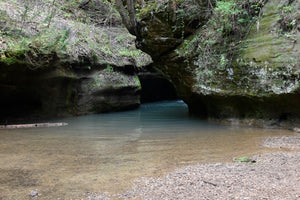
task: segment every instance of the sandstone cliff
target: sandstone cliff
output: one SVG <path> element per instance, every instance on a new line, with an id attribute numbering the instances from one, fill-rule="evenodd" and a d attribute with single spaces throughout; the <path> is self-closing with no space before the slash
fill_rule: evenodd
<path id="1" fill-rule="evenodd" d="M 67 1 L 63 0 L 45 1 L 40 0 L 30 1 L 17 0 L 15 1 L 0 1 L 0 88 L 1 94 L 0 103 L 1 115 L 4 119 L 10 116 L 20 115 L 35 116 L 58 116 L 75 115 L 123 110 L 137 107 L 140 103 L 139 94 L 141 87 L 140 82 L 134 70 L 150 63 L 152 58 L 135 48 L 134 39 L 121 24 L 119 14 L 109 2 L 96 0 L 84 1 Z"/>
<path id="2" fill-rule="evenodd" d="M 160 1 L 161 5 L 155 5 L 155 9 L 149 4 L 141 9 L 140 20 L 140 37 L 138 37 L 137 46 L 151 55 L 158 70 L 174 84 L 178 94 L 189 106 L 190 112 L 206 118 L 221 119 L 227 119 L 236 118 L 251 125 L 263 126 L 267 120 L 271 124 L 279 124 L 283 121 L 288 120 L 292 121 L 300 117 L 300 103 L 299 75 L 300 63 L 299 58 L 300 2 L 295 0 L 285 1 L 278 0 L 270 1 L 258 1 L 254 0 L 244 1 L 233 0 L 229 1 L 206 1 L 214 4 L 190 1 L 176 2 L 171 5 L 166 1 Z"/>

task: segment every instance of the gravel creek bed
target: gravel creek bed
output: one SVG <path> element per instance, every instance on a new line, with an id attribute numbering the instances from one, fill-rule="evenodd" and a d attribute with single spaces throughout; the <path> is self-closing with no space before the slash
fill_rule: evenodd
<path id="1" fill-rule="evenodd" d="M 300 199 L 300 133 L 294 136 L 274 137 L 267 138 L 263 143 L 264 146 L 281 149 L 281 151 L 260 155 L 256 155 L 250 158 L 256 161 L 255 163 L 241 162 L 225 163 L 203 164 L 199 164 L 183 167 L 172 172 L 161 178 L 142 178 L 134 182 L 132 189 L 121 194 L 112 195 L 107 193 L 98 194 L 94 193 L 88 193 L 83 195 L 81 199 L 89 199 L 93 200 L 102 199 L 145 199 L 149 200 L 170 199 L 226 199 L 249 199 L 296 200 Z M 285 148 L 283 152 L 281 148 Z"/>

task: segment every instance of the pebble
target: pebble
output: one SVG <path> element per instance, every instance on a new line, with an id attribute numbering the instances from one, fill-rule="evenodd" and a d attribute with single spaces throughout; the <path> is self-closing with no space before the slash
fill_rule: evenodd
<path id="1" fill-rule="evenodd" d="M 37 190 L 33 190 L 30 192 L 30 196 L 33 197 L 31 198 L 38 197 L 38 195 L 39 195 Z"/>

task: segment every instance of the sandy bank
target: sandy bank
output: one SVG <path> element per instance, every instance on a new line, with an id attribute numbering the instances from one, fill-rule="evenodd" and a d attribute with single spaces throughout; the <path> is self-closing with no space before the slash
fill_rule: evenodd
<path id="1" fill-rule="evenodd" d="M 132 189 L 122 194 L 113 195 L 101 194 L 86 194 L 86 199 L 155 199 L 235 199 L 263 199 L 282 200 L 280 199 L 293 200 L 300 199 L 300 133 L 294 136 L 274 137 L 266 139 L 263 143 L 266 146 L 279 149 L 284 148 L 289 148 L 290 150 L 254 156 L 251 158 L 257 162 L 255 163 L 238 162 L 230 163 L 198 164 L 184 167 L 169 173 L 164 177 L 160 178 L 143 178 L 135 182 Z"/>

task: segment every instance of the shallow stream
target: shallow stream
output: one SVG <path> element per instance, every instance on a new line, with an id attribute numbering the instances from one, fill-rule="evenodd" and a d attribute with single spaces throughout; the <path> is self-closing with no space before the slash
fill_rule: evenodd
<path id="1" fill-rule="evenodd" d="M 41 199 L 80 199 L 79 195 L 88 192 L 105 192 L 118 193 L 130 188 L 132 181 L 144 176 L 160 176 L 178 167 L 191 164 L 213 162 L 230 162 L 235 157 L 249 156 L 270 151 L 271 150 L 261 146 L 261 140 L 270 136 L 291 135 L 291 132 L 279 130 L 270 130 L 230 127 L 207 122 L 189 116 L 187 106 L 181 101 L 168 101 L 156 103 L 144 104 L 137 110 L 115 113 L 84 116 L 62 119 L 58 121 L 68 122 L 69 126 L 61 127 L 0 130 L 0 199 L 29 199 L 30 191 L 37 189 Z"/>

